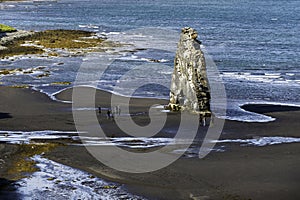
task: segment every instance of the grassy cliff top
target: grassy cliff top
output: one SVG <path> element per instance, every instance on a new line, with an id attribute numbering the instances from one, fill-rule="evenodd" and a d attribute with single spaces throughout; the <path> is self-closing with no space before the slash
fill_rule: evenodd
<path id="1" fill-rule="evenodd" d="M 16 31 L 16 29 L 10 26 L 2 24 L 0 24 L 0 33 L 3 32 L 12 32 Z"/>

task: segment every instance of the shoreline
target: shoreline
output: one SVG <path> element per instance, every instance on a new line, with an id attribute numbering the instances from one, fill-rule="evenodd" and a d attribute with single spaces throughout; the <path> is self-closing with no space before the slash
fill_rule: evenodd
<path id="1" fill-rule="evenodd" d="M 239 108 L 240 111 L 253 113 L 254 114 L 260 114 L 264 116 L 266 118 L 263 120 L 253 120 L 255 119 L 250 120 L 240 119 L 237 117 L 222 117 L 222 119 L 230 121 L 242 122 L 253 123 L 266 123 L 271 122 L 276 120 L 276 118 L 272 118 L 272 116 L 270 115 L 265 115 L 265 113 L 271 112 L 278 109 L 274 107 L 282 107 L 284 112 L 284 108 L 285 109 L 291 108 L 292 110 L 296 110 L 300 109 L 300 105 L 296 104 L 284 103 L 263 101 L 253 102 L 245 101 L 245 103 L 235 105 Z M 100 91 L 106 92 L 118 96 L 126 98 L 132 98 L 129 96 L 107 90 L 91 86 L 69 86 L 51 94 L 43 91 L 32 86 L 28 86 L 28 88 L 32 88 L 31 89 L 46 95 L 52 100 L 56 102 L 72 104 L 72 98 L 70 98 L 70 96 L 66 99 L 61 99 L 56 96 L 62 96 L 59 94 L 73 89 L 73 87 L 85 87 Z M 133 98 L 138 99 L 149 99 L 165 101 L 169 101 L 169 98 L 149 97 L 138 96 L 134 96 Z M 265 111 L 263 114 L 259 109 L 255 109 L 256 105 L 258 107 L 261 105 L 265 105 L 271 108 L 266 110 Z"/>
<path id="2" fill-rule="evenodd" d="M 54 95 L 57 100 L 54 100 L 44 93 L 31 88 L 16 88 L 8 86 L 1 86 L 0 94 L 1 98 L 0 103 L 2 104 L 1 108 L 0 119 L 4 119 L 6 120 L 3 124 L 7 123 L 11 125 L 10 127 L 17 127 L 14 129 L 10 128 L 8 129 L 2 128 L 2 131 L 43 131 L 47 130 L 60 131 L 77 131 L 73 125 L 57 130 L 49 128 L 40 129 L 27 128 L 29 129 L 19 128 L 14 124 L 8 123 L 8 121 L 13 120 L 15 113 L 18 117 L 22 117 L 21 122 L 25 116 L 32 115 L 49 114 L 49 116 L 56 115 L 56 114 L 66 116 L 67 120 L 72 117 L 72 107 L 71 103 L 72 95 L 72 88 L 67 88 L 59 92 Z M 299 113 L 300 107 L 275 104 L 264 104 L 260 103 L 256 104 L 248 104 L 246 103 L 240 107 L 248 111 L 273 117 L 280 116 L 284 116 L 281 113 L 294 111 Z M 153 98 L 134 97 L 132 104 L 137 106 L 139 111 L 147 111 L 148 107 L 154 104 L 159 104 L 166 105 L 169 100 Z M 103 108 L 110 107 L 110 101 L 106 101 L 114 94 L 110 92 L 88 87 L 80 87 L 89 90 L 96 90 L 96 98 L 95 102 L 100 102 L 94 107 L 95 111 L 100 103 Z M 265 123 L 266 122 L 244 122 L 232 120 L 225 120 L 227 125 L 238 124 L 243 125 L 247 124 L 249 125 L 253 124 L 267 125 L 275 122 L 279 119 Z M 22 96 L 22 100 L 29 103 L 29 104 L 23 102 L 17 98 L 18 95 Z M 7 102 L 11 102 L 13 105 L 7 105 Z M 120 96 L 120 98 L 129 98 L 125 96 Z M 32 109 L 33 106 L 37 109 Z M 295 122 L 292 119 L 291 122 Z M 285 120 L 286 123 L 288 120 Z"/>
<path id="3" fill-rule="evenodd" d="M 228 117 L 222 118 L 222 119 L 230 121 L 242 122 L 251 123 L 266 123 L 271 122 L 276 120 L 276 118 L 272 118 L 272 116 L 270 115 L 265 115 L 265 113 L 274 112 L 274 110 L 278 110 L 277 106 L 282 108 L 282 111 L 288 111 L 288 109 L 296 110 L 300 109 L 300 105 L 296 104 L 284 103 L 263 101 L 255 102 L 251 102 L 245 101 L 245 103 L 239 104 L 236 106 L 241 110 L 239 111 L 249 112 L 255 114 L 260 114 L 264 116 L 265 116 L 265 120 L 248 120 L 240 119 L 236 117 Z M 114 95 L 126 98 L 130 98 L 132 97 L 125 95 L 123 95 L 119 93 L 113 92 L 109 90 L 106 90 L 91 86 L 70 86 L 62 89 L 58 91 L 51 94 L 43 91 L 32 86 L 28 86 L 28 88 L 32 88 L 31 89 L 46 95 L 52 100 L 56 102 L 71 104 L 72 104 L 72 100 L 69 96 L 67 99 L 61 99 L 56 96 L 61 96 L 60 93 L 64 93 L 66 91 L 71 90 L 75 87 L 85 87 L 93 89 L 104 92 L 110 93 Z M 134 96 L 132 98 L 139 99 L 149 99 L 165 101 L 169 101 L 169 99 L 167 98 L 152 97 Z M 270 109 L 268 109 L 263 112 L 262 112 L 254 107 L 260 107 L 260 105 L 264 105 L 270 107 Z M 266 119 L 269 118 L 268 120 Z"/>
<path id="4" fill-rule="evenodd" d="M 81 146 L 69 146 L 61 145 L 44 154 L 45 157 L 60 163 L 89 172 L 103 179 L 124 184 L 131 193 L 149 197 L 149 199 L 187 199 L 191 196 L 206 196 L 212 199 L 221 199 L 225 196 L 229 199 L 241 199 L 245 198 L 262 199 L 277 197 L 293 199 L 300 196 L 297 187 L 299 183 L 295 177 L 300 177 L 298 170 L 299 159 L 299 143 L 284 144 L 261 147 L 243 146 L 239 144 L 228 143 L 225 152 L 211 152 L 205 159 L 189 158 L 181 158 L 166 168 L 150 173 L 133 175 L 116 171 L 105 166 L 94 158 Z M 29 131 L 40 130 L 50 130 L 75 131 L 73 120 L 71 105 L 53 101 L 46 95 L 30 89 L 20 88 L 11 88 L 2 86 L 0 92 L 0 125 L 1 129 L 14 131 L 19 130 Z M 297 131 L 300 128 L 298 124 L 300 109 L 294 108 L 268 105 L 264 107 L 264 113 L 279 118 L 273 122 L 263 123 L 251 123 L 231 121 L 226 120 L 221 139 L 245 139 L 268 136 L 300 137 Z M 166 100 L 137 98 L 132 101 L 132 112 L 139 112 L 144 110 L 154 103 L 166 103 Z M 97 90 L 96 99 L 104 108 L 109 106 L 111 93 Z M 106 131 L 111 133 L 116 137 L 122 137 L 122 133 L 116 128 L 112 121 L 101 118 L 100 121 L 107 127 Z M 172 137 L 173 133 L 167 132 L 171 129 L 176 130 L 176 116 L 172 114 L 171 119 L 167 124 L 166 130 L 161 132 L 158 136 Z M 67 90 L 62 93 L 58 94 L 58 98 L 65 100 L 71 97 L 71 90 Z M 139 124 L 144 124 L 148 122 L 147 116 L 137 116 L 133 119 Z M 19 149 L 18 145 L 1 143 L 1 146 Z M 262 105 L 247 105 L 248 109 L 260 109 Z M 9 160 L 15 160 L 14 152 L 5 150 L 10 156 Z M 2 178 L 5 174 L 5 164 L 0 170 Z M 54 142 L 65 143 L 64 139 L 60 141 L 51 140 L 50 143 Z M 200 127 L 199 131 L 203 132 L 206 128 Z M 286 176 L 284 171 L 290 172 Z M 8 157 L 3 160 L 8 161 Z"/>

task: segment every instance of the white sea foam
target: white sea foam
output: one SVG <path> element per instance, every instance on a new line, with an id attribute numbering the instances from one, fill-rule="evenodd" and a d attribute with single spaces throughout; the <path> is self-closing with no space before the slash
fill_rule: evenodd
<path id="1" fill-rule="evenodd" d="M 300 107 L 300 104 L 298 103 L 289 103 L 266 101 L 249 101 L 247 102 L 235 101 L 230 103 L 231 105 L 231 109 L 234 110 L 240 114 L 243 114 L 241 115 L 236 115 L 232 114 L 224 116 L 221 116 L 217 115 L 218 117 L 229 120 L 247 122 L 259 122 L 263 123 L 275 121 L 277 119 L 276 118 L 262 114 L 247 111 L 241 108 L 242 106 L 250 104 L 259 104 L 270 105 L 287 106 Z"/>
<path id="2" fill-rule="evenodd" d="M 96 29 L 100 28 L 98 27 L 100 26 L 89 24 L 85 25 L 77 25 L 81 28 L 85 28 Z"/>
<path id="3" fill-rule="evenodd" d="M 137 49 L 159 49 L 167 51 L 174 52 L 176 51 L 177 43 L 179 39 L 179 34 L 167 34 L 166 36 L 166 31 L 170 32 L 170 30 L 156 28 L 147 27 L 149 28 L 141 28 L 126 32 L 117 32 L 117 34 L 112 34 L 112 32 L 108 33 L 103 33 L 107 35 L 109 40 L 113 41 L 120 42 L 127 44 L 131 44 L 132 50 Z M 128 48 L 127 46 L 127 50 L 129 50 Z M 148 41 L 150 40 L 151 42 Z"/>
<path id="4" fill-rule="evenodd" d="M 133 148 L 150 148 L 163 146 L 167 145 L 184 144 L 190 142 L 185 139 L 178 139 L 176 140 L 172 138 L 157 138 L 135 137 L 136 138 L 130 137 L 121 137 L 117 138 L 117 137 L 113 138 L 105 137 L 78 136 L 78 132 L 74 131 L 63 131 L 45 130 L 43 131 L 0 131 L 0 141 L 3 142 L 17 144 L 25 143 L 29 143 L 33 140 L 42 139 L 48 140 L 55 139 L 70 139 L 76 141 L 82 141 L 84 144 L 69 144 L 72 145 L 82 145 L 105 146 L 115 146 L 115 145 L 124 147 Z"/>
<path id="5" fill-rule="evenodd" d="M 95 199 L 111 200 L 128 199 L 142 200 L 144 198 L 128 193 L 120 184 L 109 182 L 99 178 L 97 178 L 88 173 L 50 160 L 37 155 L 31 158 L 31 159 L 37 163 L 36 165 L 39 169 L 39 171 L 32 174 L 32 175 L 17 182 L 18 187 L 17 192 L 21 195 L 22 199 Z"/>
<path id="6" fill-rule="evenodd" d="M 162 147 L 167 146 L 169 147 L 169 151 L 163 153 L 182 153 L 182 151 L 186 151 L 183 155 L 186 157 L 197 157 L 199 154 L 199 145 L 201 145 L 202 141 L 187 139 L 162 138 L 132 137 L 101 137 L 83 136 L 83 133 L 79 137 L 77 132 L 69 131 L 60 131 L 46 130 L 44 131 L 31 131 L 26 132 L 22 131 L 0 131 L 0 141 L 3 142 L 15 144 L 29 143 L 33 140 L 38 140 L 69 139 L 78 142 L 74 143 L 69 143 L 69 145 L 80 146 L 86 146 L 109 147 L 115 146 L 132 149 L 149 149 Z M 300 138 L 292 137 L 282 137 L 278 136 L 276 137 L 259 137 L 252 139 L 235 139 L 213 140 L 210 142 L 217 143 L 239 143 L 243 146 L 255 146 L 260 147 L 279 144 L 300 143 Z M 209 150 L 216 152 L 224 152 L 226 149 L 226 145 L 222 145 Z M 192 143 L 193 145 L 187 149 L 183 149 L 182 145 L 190 144 Z"/>
<path id="7" fill-rule="evenodd" d="M 295 74 L 293 73 L 286 73 L 286 75 L 291 76 L 295 76 Z"/>
<path id="8" fill-rule="evenodd" d="M 247 112 L 245 113 L 251 113 L 250 115 L 238 116 L 217 116 L 223 119 L 234 121 L 247 122 L 251 123 L 256 122 L 264 123 L 269 122 L 271 122 L 276 120 L 275 118 L 260 114 L 253 113 L 245 111 Z"/>
<path id="9" fill-rule="evenodd" d="M 294 77 L 296 75 L 293 73 L 263 73 L 255 74 L 257 73 L 239 72 L 221 72 L 221 77 L 226 78 L 235 79 L 243 81 L 248 81 L 257 82 L 268 83 L 284 85 L 286 84 L 293 85 L 299 85 L 299 81 L 298 83 L 297 80 L 290 79 L 286 79 L 288 78 L 283 76 L 287 76 L 290 78 Z"/>
<path id="10" fill-rule="evenodd" d="M 277 102 L 273 102 L 257 101 L 250 101 L 243 103 L 239 104 L 239 106 L 241 106 L 251 104 L 260 104 L 271 105 L 286 106 L 299 107 L 300 109 L 300 103 L 285 103 L 281 102 L 283 103 L 279 102 L 281 103 Z"/>
<path id="11" fill-rule="evenodd" d="M 111 138 L 95 137 L 73 136 L 72 139 L 76 140 L 80 140 L 84 143 L 82 144 L 76 144 L 74 145 L 87 146 L 118 146 L 135 149 L 145 149 L 157 147 L 161 147 L 167 145 L 172 145 L 189 144 L 190 140 L 184 139 L 176 139 L 176 140 L 172 138 L 157 138 L 135 137 L 127 137 Z"/>
<path id="12" fill-rule="evenodd" d="M 5 4 L 7 5 L 3 4 L 4 5 L 0 4 L 0 10 L 6 9 L 9 8 L 13 8 L 17 6 L 13 5 Z"/>
<path id="13" fill-rule="evenodd" d="M 152 108 L 159 109 L 164 109 L 164 105 L 156 105 L 152 106 Z"/>
<path id="14" fill-rule="evenodd" d="M 125 34 L 122 32 L 101 32 L 101 34 L 106 35 L 116 35 Z"/>
<path id="15" fill-rule="evenodd" d="M 222 143 L 240 143 L 243 145 L 255 146 L 259 146 L 259 147 L 272 145 L 285 144 L 294 143 L 298 143 L 300 142 L 300 138 L 290 137 L 258 137 L 260 138 L 250 139 L 233 139 L 221 140 L 213 141 L 211 142 Z"/>
<path id="16" fill-rule="evenodd" d="M 56 95 L 66 90 L 73 88 L 72 85 L 71 87 L 67 87 L 63 89 L 56 92 L 50 94 L 46 93 L 52 100 L 64 103 L 69 103 L 69 104 L 73 102 L 71 101 L 64 100 L 58 99 L 57 100 Z M 41 92 L 43 92 L 42 89 Z"/>
<path id="17" fill-rule="evenodd" d="M 16 144 L 26 143 L 27 144 L 31 142 L 31 140 L 42 139 L 48 140 L 55 139 L 64 139 L 68 138 L 71 139 L 73 135 L 76 135 L 77 133 L 78 132 L 68 131 L 59 131 L 49 130 L 45 130 L 43 131 L 0 131 L 0 141 L 3 142 L 9 143 Z"/>
<path id="18" fill-rule="evenodd" d="M 125 54 L 125 56 L 117 58 L 116 59 L 116 60 L 131 61 L 142 61 L 151 62 L 155 62 L 164 63 L 170 61 L 165 59 L 160 59 L 156 60 L 156 59 L 147 58 L 139 57 L 135 55 L 127 56 Z"/>
<path id="19" fill-rule="evenodd" d="M 219 145 L 213 149 L 208 149 L 208 151 L 217 152 L 226 152 L 226 143 L 238 143 L 242 145 L 240 146 L 250 146 L 261 147 L 273 145 L 287 144 L 294 143 L 300 143 L 300 138 L 288 137 L 258 137 L 260 138 L 250 139 L 232 139 L 220 140 L 216 140 L 210 141 L 214 143 L 225 144 L 221 146 Z M 199 147 L 197 147 L 191 146 L 191 147 L 186 150 L 187 149 L 175 149 L 172 153 L 178 153 L 182 154 L 182 152 L 184 152 L 184 156 L 188 158 L 195 158 L 199 157 Z"/>

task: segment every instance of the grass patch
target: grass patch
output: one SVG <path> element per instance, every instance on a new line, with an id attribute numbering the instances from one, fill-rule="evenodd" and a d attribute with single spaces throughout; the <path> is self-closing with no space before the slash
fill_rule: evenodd
<path id="1" fill-rule="evenodd" d="M 0 24 L 0 33 L 3 32 L 15 32 L 16 30 L 16 29 L 10 26 L 2 24 Z"/>

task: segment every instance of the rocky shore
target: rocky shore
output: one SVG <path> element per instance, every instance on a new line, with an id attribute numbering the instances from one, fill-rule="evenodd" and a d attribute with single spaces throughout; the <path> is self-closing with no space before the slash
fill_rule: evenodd
<path id="1" fill-rule="evenodd" d="M 79 30 L 49 30 L 37 32 L 31 31 L 19 30 L 15 32 L 6 32 L 0 33 L 0 58 L 6 58 L 10 56 L 21 55 L 33 55 L 37 54 L 44 57 L 51 56 L 74 56 L 83 55 L 88 52 L 98 51 L 102 51 L 101 47 L 107 46 L 107 43 L 102 45 L 105 39 L 97 36 L 94 32 L 85 31 Z"/>
<path id="2" fill-rule="evenodd" d="M 5 46 L 17 39 L 23 38 L 26 37 L 31 36 L 35 33 L 31 31 L 19 30 L 20 31 L 12 32 L 4 32 L 0 33 L 0 53 L 2 49 L 3 50 L 5 50 L 9 48 Z"/>

